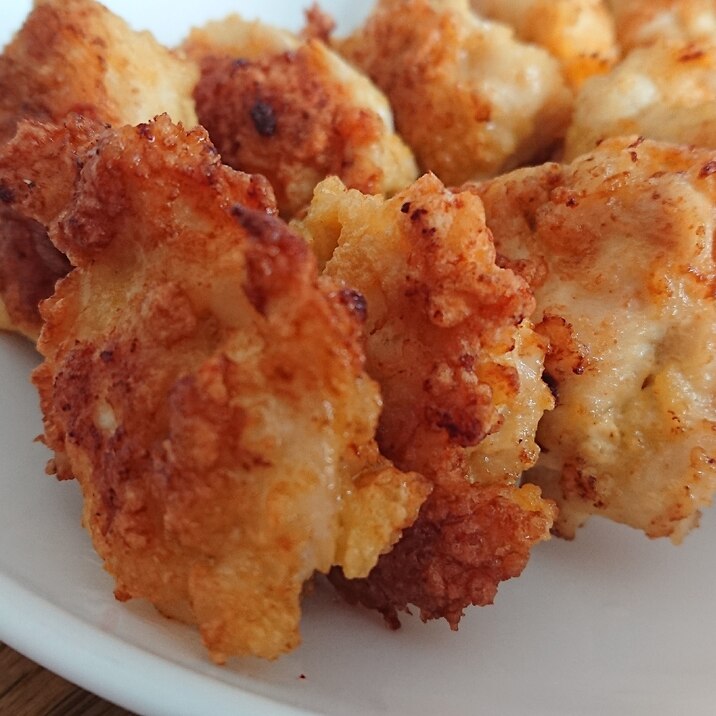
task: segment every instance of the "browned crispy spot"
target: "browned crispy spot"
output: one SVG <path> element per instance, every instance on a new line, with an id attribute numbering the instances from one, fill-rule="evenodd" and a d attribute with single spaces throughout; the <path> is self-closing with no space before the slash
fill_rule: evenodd
<path id="1" fill-rule="evenodd" d="M 711 160 L 704 164 L 701 168 L 699 172 L 699 178 L 705 178 L 715 173 L 716 173 L 716 160 Z"/>
<path id="2" fill-rule="evenodd" d="M 331 77 L 324 53 L 312 42 L 296 50 L 258 60 L 236 62 L 233 57 L 203 57 L 201 79 L 195 91 L 198 115 L 226 162 L 234 168 L 266 176 L 275 190 L 280 211 L 285 215 L 293 215 L 309 202 L 315 184 L 324 177 L 333 174 L 340 176 L 347 185 L 367 193 L 375 193 L 381 190 L 382 169 L 360 151 L 379 139 L 383 129 L 382 122 L 376 113 L 355 106 L 348 94 L 348 90 Z"/>
<path id="3" fill-rule="evenodd" d="M 691 62 L 700 59 L 705 56 L 705 51 L 698 47 L 694 45 L 690 45 L 686 48 L 679 54 L 678 59 L 679 62 Z"/>
<path id="4" fill-rule="evenodd" d="M 367 579 L 347 580 L 339 569 L 331 572 L 331 580 L 347 599 L 380 611 L 393 628 L 399 625 L 397 612 L 416 605 L 424 619 L 445 617 L 455 629 L 465 606 L 491 603 L 500 581 L 519 575 L 534 544 L 547 536 L 553 517 L 552 505 L 539 499 L 539 490 L 521 491 L 502 473 L 489 484 L 482 483 L 480 470 L 470 463 L 470 456 L 486 437 L 499 431 L 503 423 L 498 405 L 512 405 L 523 387 L 514 368 L 500 362 L 515 346 L 515 329 L 535 305 L 526 283 L 511 271 L 497 267 L 491 236 L 484 226 L 481 203 L 470 195 L 447 192 L 435 176 L 427 176 L 382 206 L 352 204 L 340 218 L 341 246 L 325 269 L 327 274 L 355 287 L 367 296 L 366 351 L 369 373 L 380 383 L 384 404 L 378 436 L 381 451 L 403 469 L 416 469 L 435 486 L 415 522 L 389 554 L 383 555 Z M 371 212 L 370 227 L 364 235 L 361 224 L 352 224 L 362 211 Z M 379 266 L 365 262 L 377 248 L 382 252 Z M 313 205 L 306 221 L 315 221 Z M 382 299 L 372 304 L 369 297 L 377 295 Z"/>
<path id="5" fill-rule="evenodd" d="M 21 124 L 15 137 L 0 148 L 0 174 L 3 178 L 0 193 L 3 204 L 0 208 L 0 293 L 13 327 L 36 339 L 41 326 L 38 304 L 52 294 L 56 281 L 68 273 L 71 264 L 48 240 L 45 224 L 69 199 L 74 180 L 80 169 L 77 158 L 95 139 L 103 125 L 71 115 L 62 126 L 48 126 L 26 121 Z M 53 167 L 53 172 L 45 172 L 49 162 Z"/>
<path id="6" fill-rule="evenodd" d="M 551 522 L 551 517 L 540 511 L 527 511 L 510 499 L 510 491 L 516 489 L 499 485 L 472 487 L 466 481 L 455 480 L 449 484 L 437 486 L 423 508 L 416 524 L 405 532 L 402 539 L 389 554 L 383 556 L 366 580 L 346 580 L 338 569 L 332 570 L 331 580 L 348 600 L 379 611 L 393 629 L 401 626 L 396 612 L 406 610 L 410 604 L 418 605 L 422 620 L 444 617 L 455 630 L 466 606 L 492 604 L 500 581 L 519 576 L 527 563 L 531 546 L 543 537 Z"/>
<path id="7" fill-rule="evenodd" d="M 289 231 L 286 225 L 263 213 L 236 205 L 232 210 L 232 214 L 246 231 L 248 236 L 248 243 L 246 253 L 246 282 L 243 287 L 247 297 L 258 312 L 264 316 L 271 297 L 285 294 L 287 286 L 291 284 L 295 267 L 311 262 L 312 256 L 309 247 Z"/>
<path id="8" fill-rule="evenodd" d="M 590 503 L 594 508 L 599 509 L 604 507 L 605 503 L 599 492 L 599 482 L 597 477 L 574 464 L 566 464 L 563 468 L 560 484 L 565 499 L 575 498 L 582 501 Z"/>
<path id="9" fill-rule="evenodd" d="M 545 369 L 558 384 L 570 373 L 581 376 L 588 364 L 586 349 L 575 339 L 572 326 L 561 316 L 545 314 L 541 322 L 536 326 L 536 330 L 548 339 L 549 345 L 547 356 L 545 360 Z"/>
<path id="10" fill-rule="evenodd" d="M 56 282 L 70 270 L 70 264 L 63 255 L 52 246 L 42 225 L 30 219 L 26 219 L 13 210 L 0 208 L 0 295 L 14 327 L 33 338 L 38 335 L 41 325 L 38 307 L 39 303 L 51 295 Z"/>
<path id="11" fill-rule="evenodd" d="M 365 297 L 359 292 L 353 289 L 345 288 L 339 292 L 339 299 L 349 310 L 353 314 L 362 322 L 365 322 L 367 315 L 367 303 Z"/>

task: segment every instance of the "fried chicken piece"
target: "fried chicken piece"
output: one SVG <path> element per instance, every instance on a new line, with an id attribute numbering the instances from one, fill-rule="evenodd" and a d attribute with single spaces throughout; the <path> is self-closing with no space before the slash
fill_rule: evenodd
<path id="1" fill-rule="evenodd" d="M 716 147 L 716 43 L 659 43 L 649 47 L 635 49 L 608 75 L 593 79 L 586 83 L 577 97 L 573 121 L 567 135 L 565 158 L 569 160 L 591 150 L 605 138 L 635 134 L 662 141 L 712 147 Z"/>
<path id="2" fill-rule="evenodd" d="M 565 132 L 570 116 L 571 93 L 566 86 L 557 61 L 541 48 L 519 42 L 508 27 L 481 19 L 469 10 L 468 0 L 380 0 L 364 26 L 336 45 L 343 55 L 368 74 L 387 95 L 392 105 L 398 130 L 413 150 L 422 169 L 435 172 L 445 183 L 452 184 L 494 175 L 548 153 Z"/>
<path id="3" fill-rule="evenodd" d="M 716 37 L 716 2 L 712 0 L 608 0 L 614 15 L 618 40 L 624 51 L 629 51 L 635 47 L 649 45 L 662 40 L 681 42 L 712 40 Z"/>
<path id="4" fill-rule="evenodd" d="M 19 32 L 0 56 L 0 142 L 10 140 L 19 121 L 26 118 L 47 122 L 60 122 L 71 111 L 108 124 L 137 124 L 162 113 L 168 113 L 174 121 L 193 126 L 197 122 L 191 93 L 199 75 L 193 64 L 160 45 L 149 32 L 135 32 L 120 18 L 94 0 L 36 0 L 34 9 Z"/>
<path id="5" fill-rule="evenodd" d="M 716 216 L 715 152 L 633 139 L 608 139 L 597 149 L 566 167 L 553 164 L 522 170 L 477 186 L 499 253 L 529 280 L 537 298 L 537 329 L 552 342 L 544 367 L 557 399 L 556 409 L 544 415 L 536 438 L 542 449 L 538 464 L 527 476 L 560 504 L 557 532 L 569 538 L 590 515 L 601 515 L 644 531 L 650 538 L 668 536 L 677 543 L 698 520 L 699 510 L 710 503 L 716 486 L 716 319 L 713 229 Z"/>
<path id="6" fill-rule="evenodd" d="M 167 111 L 175 120 L 193 126 L 196 122 L 192 93 L 198 74 L 193 64 L 164 48 L 148 33 L 137 33 L 103 6 L 91 0 L 38 0 L 24 25 L 0 57 L 0 144 L 12 138 L 20 121 L 29 118 L 45 122 L 61 122 L 69 112 L 78 112 L 92 119 L 111 124 L 135 124 Z M 0 212 L 0 315 L 4 315 L 0 328 L 17 330 L 34 339 L 41 329 L 37 303 L 51 294 L 56 280 L 67 272 L 69 265 L 56 251 L 37 224 L 22 219 L 5 207 Z"/>
<path id="7" fill-rule="evenodd" d="M 417 169 L 411 152 L 394 131 L 392 114 L 386 98 L 368 79 L 348 65 L 321 41 L 312 38 L 304 42 L 289 34 L 255 22 L 247 22 L 235 15 L 192 32 L 185 44 L 186 51 L 201 64 L 201 79 L 195 91 L 198 115 L 225 161 L 234 168 L 266 175 L 275 190 L 280 211 L 286 217 L 294 216 L 309 204 L 315 185 L 326 176 L 337 175 L 349 186 L 367 193 L 393 193 L 416 179 Z"/>
<path id="8" fill-rule="evenodd" d="M 332 233 L 335 250 L 325 266 L 325 274 L 359 291 L 356 301 L 365 312 L 367 372 L 380 383 L 384 404 L 378 436 L 381 451 L 403 469 L 418 471 L 435 485 L 417 520 L 388 555 L 383 555 L 367 579 L 349 579 L 344 570 L 334 569 L 330 577 L 344 597 L 380 611 L 391 625 L 398 626 L 397 611 L 416 605 L 424 619 L 444 617 L 455 629 L 466 605 L 492 603 L 500 581 L 520 575 L 534 544 L 548 537 L 554 514 L 553 503 L 541 499 L 538 488 L 516 486 L 522 471 L 534 464 L 539 451 L 533 439 L 540 416 L 553 400 L 541 377 L 545 346 L 526 319 L 535 305 L 526 284 L 511 271 L 499 268 L 480 202 L 471 194 L 449 192 L 434 175 L 428 175 L 389 201 L 346 190 L 335 177 L 320 184 L 301 231 L 319 237 L 323 258 L 330 252 L 328 234 Z"/>
<path id="9" fill-rule="evenodd" d="M 359 318 L 352 306 L 353 295 L 318 277 L 311 249 L 274 216 L 273 195 L 265 180 L 225 168 L 201 127 L 187 133 L 164 116 L 149 124 L 104 131 L 84 155 L 69 205 L 50 224 L 50 238 L 76 267 L 41 306 L 45 324 L 37 347 L 46 359 L 32 377 L 40 392 L 47 445 L 56 452 L 51 468 L 61 479 L 77 477 L 84 493 L 84 522 L 108 571 L 115 577 L 118 599 L 147 598 L 166 614 L 198 624 L 207 648 L 218 663 L 237 653 L 273 658 L 297 646 L 301 587 L 315 570 L 324 572 L 337 563 L 354 576 L 363 576 L 415 518 L 431 486 L 418 475 L 401 473 L 378 454 L 374 437 L 380 406 L 379 387 L 364 373 Z M 66 166 L 47 152 L 48 161 L 29 166 L 23 175 L 39 182 L 16 192 L 15 209 L 42 221 L 65 189 L 47 188 L 38 179 Z M 58 128 L 48 127 L 46 141 L 53 144 Z"/>
<path id="10" fill-rule="evenodd" d="M 589 76 L 606 73 L 618 58 L 619 52 L 616 42 L 613 18 L 604 0 L 470 0 L 474 10 L 485 17 L 504 22 L 513 27 L 518 37 L 525 42 L 533 42 L 543 47 L 559 59 L 570 85 L 577 89 Z"/>

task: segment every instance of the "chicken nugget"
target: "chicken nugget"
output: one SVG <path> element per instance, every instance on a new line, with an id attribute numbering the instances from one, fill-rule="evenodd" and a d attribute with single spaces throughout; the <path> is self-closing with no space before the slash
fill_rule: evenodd
<path id="1" fill-rule="evenodd" d="M 298 645 L 301 589 L 315 571 L 326 572 L 336 563 L 353 576 L 364 576 L 414 519 L 431 486 L 420 476 L 399 471 L 378 454 L 374 436 L 381 403 L 378 387 L 364 372 L 359 319 L 351 293 L 319 277 L 311 250 L 276 217 L 271 189 L 263 178 L 237 173 L 222 164 L 204 129 L 187 132 L 164 116 L 149 124 L 102 131 L 81 160 L 68 206 L 39 181 L 31 186 L 12 186 L 15 210 L 49 223 L 51 240 L 75 267 L 41 308 L 45 322 L 38 345 L 45 360 L 32 377 L 40 392 L 47 445 L 56 453 L 49 469 L 62 479 L 77 478 L 84 494 L 83 520 L 107 569 L 115 578 L 117 599 L 146 598 L 168 615 L 198 624 L 211 657 L 218 662 L 240 653 L 274 658 Z M 66 159 L 49 151 L 17 175 L 38 178 L 64 169 Z M 57 128 L 47 127 L 46 143 L 56 145 Z M 34 126 L 35 141 L 42 144 L 41 127 Z"/>
<path id="2" fill-rule="evenodd" d="M 470 0 L 474 10 L 485 17 L 506 23 L 513 27 L 518 37 L 525 42 L 533 42 L 545 48 L 560 61 L 570 85 L 576 89 L 590 76 L 606 73 L 619 56 L 613 19 L 605 0 Z"/>
<path id="3" fill-rule="evenodd" d="M 569 538 L 590 515 L 601 515 L 644 531 L 650 537 L 668 536 L 677 543 L 698 521 L 699 510 L 710 504 L 716 485 L 716 319 L 714 239 L 716 216 L 715 152 L 633 139 L 609 139 L 568 166 L 552 164 L 518 171 L 475 187 L 485 206 L 487 222 L 503 260 L 529 279 L 537 300 L 537 329 L 551 342 L 544 369 L 556 397 L 556 408 L 543 416 L 536 439 L 543 449 L 536 467 L 526 475 L 559 504 L 558 533 Z"/>
<path id="4" fill-rule="evenodd" d="M 346 39 L 335 44 L 340 52 L 371 77 L 390 99 L 395 115 L 397 129 L 413 150 L 422 170 L 435 172 L 446 184 L 458 184 L 474 178 L 489 177 L 549 153 L 566 131 L 571 109 L 571 96 L 556 60 L 541 48 L 518 41 L 507 26 L 481 19 L 469 9 L 468 0 L 380 0 L 365 24 Z"/>
<path id="5" fill-rule="evenodd" d="M 235 15 L 192 32 L 184 45 L 188 53 L 200 62 L 201 78 L 195 92 L 198 115 L 226 162 L 234 168 L 267 176 L 274 189 L 282 216 L 291 217 L 307 206 L 317 183 L 328 175 L 337 175 L 349 186 L 367 193 L 393 193 L 416 179 L 417 169 L 411 152 L 394 131 L 392 114 L 387 100 L 373 84 L 316 38 L 303 41 L 285 32 L 254 22 L 247 22 Z"/>
<path id="6" fill-rule="evenodd" d="M 328 257 L 324 274 L 360 291 L 356 300 L 366 312 L 365 326 L 367 370 L 380 384 L 384 402 L 377 438 L 382 452 L 404 470 L 417 470 L 435 486 L 416 522 L 389 553 L 382 556 L 367 579 L 349 579 L 344 570 L 334 569 L 330 578 L 347 599 L 381 611 L 390 625 L 398 626 L 397 611 L 416 605 L 424 619 L 444 617 L 455 629 L 466 605 L 492 603 L 500 581 L 520 575 L 534 544 L 548 537 L 554 514 L 554 504 L 541 498 L 537 487 L 517 487 L 521 472 L 535 463 L 539 451 L 534 440 L 538 419 L 552 404 L 551 394 L 540 378 L 546 343 L 534 332 L 527 318 L 535 305 L 526 283 L 510 270 L 499 268 L 480 201 L 468 193 L 448 192 L 434 175 L 427 175 L 389 201 L 346 190 L 335 177 L 320 184 L 301 229 L 310 239 L 316 234 L 320 256 Z"/>
<path id="7" fill-rule="evenodd" d="M 20 121 L 25 118 L 46 122 L 62 122 L 69 112 L 79 113 L 90 119 L 111 124 L 136 124 L 166 111 L 176 120 L 193 126 L 196 122 L 192 93 L 198 74 L 194 64 L 163 48 L 148 32 L 136 33 L 124 21 L 93 0 L 38 0 L 24 25 L 0 56 L 0 144 L 12 138 Z M 67 272 L 68 264 L 55 250 L 38 225 L 23 220 L 5 207 L 0 212 L 0 264 L 0 312 L 6 320 L 0 320 L 0 328 L 18 330 L 34 340 L 40 331 L 38 301 L 50 295 L 57 279 Z"/>
<path id="8" fill-rule="evenodd" d="M 570 160 L 591 150 L 606 138 L 634 134 L 662 141 L 711 147 L 716 147 L 716 43 L 715 42 L 660 43 L 647 47 L 635 49 L 607 75 L 593 78 L 584 85 L 576 98 L 574 114 L 565 145 L 565 160 Z"/>
<path id="9" fill-rule="evenodd" d="M 194 64 L 159 44 L 149 32 L 136 32 L 122 19 L 94 0 L 36 0 L 35 6 L 22 27 L 0 56 L 0 143 L 12 138 L 18 122 L 25 118 L 48 122 L 59 122 L 71 111 L 108 124 L 137 124 L 165 111 L 174 121 L 193 126 L 197 122 L 192 96 L 198 73 Z"/>

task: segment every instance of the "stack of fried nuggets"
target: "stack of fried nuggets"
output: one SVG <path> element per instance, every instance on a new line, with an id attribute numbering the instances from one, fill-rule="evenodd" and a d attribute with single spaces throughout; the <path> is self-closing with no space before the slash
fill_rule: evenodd
<path id="1" fill-rule="evenodd" d="M 411 606 L 456 628 L 466 606 L 491 604 L 501 581 L 521 574 L 532 547 L 555 531 L 567 537 L 591 514 L 601 514 L 658 536 L 683 537 L 716 490 L 713 252 L 716 157 L 711 152 L 630 137 L 593 145 L 600 129 L 581 130 L 580 103 L 630 65 L 615 65 L 622 28 L 603 2 L 560 0 L 552 33 L 530 34 L 529 16 L 541 12 L 540 0 L 501 4 L 472 2 L 490 21 L 473 13 L 466 0 L 381 0 L 363 27 L 342 41 L 331 40 L 332 21 L 314 8 L 302 37 L 234 17 L 192 32 L 180 51 L 169 51 L 90 0 L 41 0 L 0 60 L 0 314 L 3 326 L 36 338 L 45 361 L 35 373 L 55 475 L 79 480 L 85 497 L 84 521 L 122 599 L 145 597 L 167 615 L 197 624 L 214 660 L 247 653 L 273 659 L 299 644 L 300 593 L 315 572 L 326 573 L 344 598 L 380 611 L 391 626 Z M 588 151 L 568 166 L 552 163 L 500 173 L 560 152 L 565 135 L 567 155 Z M 576 47 L 590 22 L 599 28 L 589 53 Z"/>

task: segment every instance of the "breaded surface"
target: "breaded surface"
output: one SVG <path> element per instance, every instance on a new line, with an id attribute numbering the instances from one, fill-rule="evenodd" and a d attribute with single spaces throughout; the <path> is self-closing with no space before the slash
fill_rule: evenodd
<path id="1" fill-rule="evenodd" d="M 542 46 L 559 59 L 570 85 L 577 88 L 590 76 L 604 73 L 614 64 L 619 54 L 616 39 L 613 18 L 604 0 L 471 0 L 472 8 L 481 15 L 510 25 L 522 41 L 535 43 Z"/>
<path id="2" fill-rule="evenodd" d="M 715 272 L 713 236 L 716 225 L 715 153 L 637 139 L 606 140 L 597 150 L 564 167 L 554 164 L 515 172 L 477 187 L 499 252 L 530 280 L 538 302 L 537 327 L 552 343 L 544 367 L 557 399 L 556 409 L 544 415 L 537 434 L 542 451 L 538 464 L 527 476 L 559 503 L 558 532 L 570 538 L 589 515 L 601 515 L 643 530 L 650 537 L 670 536 L 676 542 L 697 522 L 700 508 L 710 504 L 716 485 L 716 308 L 713 289 Z"/>
<path id="3" fill-rule="evenodd" d="M 111 124 L 138 123 L 163 112 L 169 112 L 175 120 L 192 126 L 197 122 L 191 93 L 199 75 L 193 64 L 164 48 L 148 33 L 135 33 L 123 20 L 92 0 L 39 0 L 22 28 L 0 56 L 0 144 L 12 138 L 20 121 L 24 118 L 61 123 L 69 112 L 78 112 L 88 118 Z M 40 329 L 37 301 L 51 295 L 55 281 L 68 269 L 37 225 L 26 224 L 2 211 L 0 218 L 0 304 L 4 304 L 7 319 L 0 327 L 17 330 L 35 338 Z"/>
<path id="4" fill-rule="evenodd" d="M 380 404 L 378 388 L 364 373 L 359 320 L 350 297 L 326 280 L 320 283 L 311 250 L 276 217 L 271 189 L 263 178 L 237 173 L 222 165 L 203 128 L 187 132 L 164 116 L 149 124 L 104 131 L 91 151 L 85 152 L 70 203 L 50 225 L 50 238 L 76 267 L 41 308 L 45 322 L 38 346 L 45 359 L 32 378 L 40 392 L 47 445 L 56 452 L 50 468 L 61 478 L 77 477 L 84 493 L 84 523 L 115 582 L 118 599 L 146 598 L 168 615 L 198 623 L 205 644 L 216 662 L 238 653 L 274 658 L 298 644 L 299 599 L 304 581 L 337 563 L 354 576 L 363 576 L 414 519 L 431 486 L 423 478 L 398 471 L 379 455 L 374 438 Z M 15 209 L 46 220 L 42 183 L 17 194 Z M 52 175 L 53 154 L 47 152 L 48 163 L 32 166 L 26 177 Z M 58 130 L 48 127 L 48 143 Z"/>
<path id="5" fill-rule="evenodd" d="M 32 120 L 22 121 L 13 139 L 0 146 L 0 188 L 1 206 L 18 220 L 30 221 L 46 226 L 56 219 L 70 202 L 84 164 L 84 158 L 96 143 L 98 135 L 107 128 L 105 124 L 71 113 L 63 122 L 56 124 L 45 124 Z M 45 236 L 47 243 L 53 251 L 58 249 Z"/>
<path id="6" fill-rule="evenodd" d="M 394 193 L 415 179 L 417 171 L 411 152 L 394 132 L 392 114 L 386 99 L 371 82 L 349 66 L 319 40 L 313 39 L 302 42 L 286 33 L 232 15 L 220 24 L 214 23 L 192 33 L 185 44 L 188 53 L 199 60 L 202 73 L 195 94 L 198 115 L 226 162 L 237 169 L 264 174 L 273 186 L 282 215 L 292 217 L 309 204 L 315 185 L 326 176 L 337 175 L 349 186 L 367 193 Z"/>
<path id="7" fill-rule="evenodd" d="M 65 256 L 54 247 L 47 236 L 46 225 L 69 201 L 80 168 L 77 157 L 92 144 L 103 125 L 74 115 L 67 123 L 49 129 L 35 122 L 24 122 L 13 139 L 0 147 L 0 301 L 5 309 L 5 315 L 0 323 L 0 328 L 21 332 L 32 340 L 37 340 L 41 324 L 37 305 L 52 294 L 56 281 L 68 273 L 70 265 Z M 32 201 L 31 218 L 13 208 L 19 201 Z M 41 169 L 52 165 L 52 175 L 44 174 Z"/>
<path id="8" fill-rule="evenodd" d="M 571 96 L 556 60 L 541 48 L 519 42 L 508 27 L 481 19 L 470 11 L 467 0 L 380 0 L 364 25 L 337 46 L 341 53 L 370 76 L 389 98 L 395 115 L 397 129 L 411 147 L 424 171 L 434 171 L 446 184 L 457 184 L 475 178 L 489 177 L 546 154 L 563 135 L 569 120 Z"/>
<path id="9" fill-rule="evenodd" d="M 69 271 L 70 265 L 64 256 L 54 248 L 47 238 L 45 227 L 34 221 L 23 218 L 14 212 L 4 208 L 0 205 L 0 291 L 0 330 L 12 330 L 22 333 L 32 340 L 36 340 L 39 333 L 38 303 L 52 293 L 56 281 Z"/>
<path id="10" fill-rule="evenodd" d="M 540 378 L 545 345 L 525 319 L 535 306 L 526 284 L 511 271 L 499 268 L 480 202 L 468 193 L 450 193 L 433 175 L 427 175 L 389 201 L 345 190 L 337 179 L 328 180 L 317 188 L 315 199 L 300 228 L 310 237 L 316 231 L 324 259 L 330 253 L 328 233 L 332 232 L 335 249 L 326 264 L 325 275 L 356 289 L 364 299 L 367 370 L 380 384 L 384 402 L 378 438 L 381 451 L 403 469 L 420 471 L 435 485 L 416 522 L 390 552 L 382 557 L 367 579 L 351 580 L 337 568 L 330 576 L 342 594 L 382 612 L 390 624 L 398 625 L 397 611 L 415 604 L 424 619 L 444 617 L 455 629 L 466 605 L 492 603 L 500 581 L 520 574 L 535 543 L 547 538 L 554 514 L 552 503 L 542 500 L 535 486 L 516 487 L 521 472 L 535 463 L 538 451 L 534 438 L 538 420 L 552 402 L 550 392 Z"/>
<path id="11" fill-rule="evenodd" d="M 120 18 L 93 0 L 39 0 L 20 31 L 0 56 L 0 143 L 13 137 L 17 123 L 24 118 L 53 122 L 62 121 L 68 113 L 75 112 L 96 120 L 112 124 L 137 124 L 165 112 L 175 121 L 191 126 L 197 123 L 191 94 L 198 75 L 193 64 L 164 48 L 147 32 L 135 32 Z"/>
<path id="12" fill-rule="evenodd" d="M 614 15 L 618 39 L 623 50 L 628 51 L 638 46 L 650 45 L 663 40 L 682 42 L 706 40 L 716 40 L 716 2 L 712 0 L 608 0 Z"/>
<path id="13" fill-rule="evenodd" d="M 564 157 L 569 160 L 591 150 L 605 138 L 634 134 L 662 141 L 712 147 L 716 147 L 716 42 L 689 43 L 658 43 L 648 47 L 635 49 L 608 75 L 592 79 L 584 85 L 576 100 L 573 122 L 568 132 Z"/>

